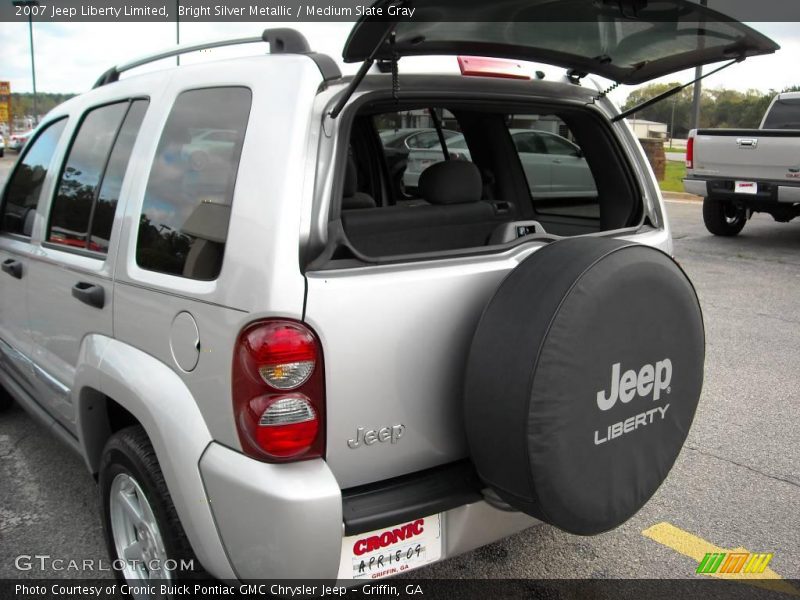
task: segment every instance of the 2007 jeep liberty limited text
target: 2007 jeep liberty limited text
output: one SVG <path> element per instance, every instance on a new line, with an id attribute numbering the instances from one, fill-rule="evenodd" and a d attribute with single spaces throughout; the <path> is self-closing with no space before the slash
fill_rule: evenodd
<path id="1" fill-rule="evenodd" d="M 113 68 L 88 92 L 50 111 L 24 149 L 3 190 L 0 208 L 0 374 L 6 406 L 12 397 L 82 455 L 98 483 L 108 550 L 126 580 L 177 579 L 186 574 L 162 568 L 167 560 L 193 559 L 201 572 L 220 579 L 306 578 L 355 579 L 392 575 L 468 551 L 542 522 L 582 536 L 614 529 L 638 511 L 665 479 L 687 436 L 704 380 L 704 328 L 695 289 L 671 257 L 670 231 L 655 179 L 635 137 L 601 89 L 584 77 L 589 72 L 631 85 L 701 64 L 773 52 L 777 45 L 752 29 L 693 3 L 671 0 L 628 14 L 623 3 L 560 1 L 564 21 L 537 19 L 538 2 L 523 0 L 496 4 L 418 0 L 414 21 L 361 19 L 344 47 L 343 61 L 363 63 L 357 75 L 343 78 L 335 61 L 312 50 L 296 30 L 270 28 L 262 36 L 179 50 L 264 40 L 271 53 L 120 77 L 139 65 L 180 52 L 175 50 Z M 402 72 L 403 56 L 451 55 L 461 74 L 425 75 Z M 561 81 L 528 77 L 524 60 L 570 69 Z M 437 19 L 444 9 L 454 12 L 453 23 Z"/>

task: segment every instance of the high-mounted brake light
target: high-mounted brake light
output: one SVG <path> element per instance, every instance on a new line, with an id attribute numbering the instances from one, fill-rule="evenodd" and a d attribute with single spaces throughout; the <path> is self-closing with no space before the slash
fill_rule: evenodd
<path id="1" fill-rule="evenodd" d="M 523 66 L 519 63 L 514 61 L 494 58 L 463 56 L 457 56 L 458 62 L 462 75 L 469 76 L 478 76 L 526 80 L 530 80 L 530 76 L 524 71 Z"/>
<path id="2" fill-rule="evenodd" d="M 686 154 L 685 158 L 686 168 L 691 169 L 693 168 L 693 154 L 694 140 L 694 136 L 690 136 L 687 141 Z"/>
<path id="3" fill-rule="evenodd" d="M 236 424 L 243 450 L 250 456 L 270 462 L 280 462 L 309 459 L 322 456 L 324 448 L 324 376 L 321 347 L 318 339 L 311 330 L 302 323 L 286 320 L 266 320 L 254 323 L 245 328 L 240 335 L 234 353 L 232 387 Z"/>

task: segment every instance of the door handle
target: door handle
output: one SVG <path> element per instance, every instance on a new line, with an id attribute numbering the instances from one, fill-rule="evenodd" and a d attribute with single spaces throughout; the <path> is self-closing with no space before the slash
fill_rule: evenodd
<path id="1" fill-rule="evenodd" d="M 101 309 L 104 307 L 105 297 L 104 287 L 87 282 L 77 282 L 72 288 L 72 296 L 84 303 L 90 306 Z"/>
<path id="2" fill-rule="evenodd" d="M 20 261 L 10 258 L 2 262 L 2 271 L 20 280 L 23 276 L 23 265 Z"/>

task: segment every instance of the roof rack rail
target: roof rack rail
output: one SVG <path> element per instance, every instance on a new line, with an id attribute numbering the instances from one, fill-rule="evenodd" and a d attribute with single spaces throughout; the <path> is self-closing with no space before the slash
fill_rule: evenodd
<path id="1" fill-rule="evenodd" d="M 265 42 L 270 44 L 270 54 L 305 54 L 314 60 L 321 72 L 325 81 L 341 78 L 341 73 L 337 64 L 327 55 L 312 52 L 305 37 L 297 30 L 290 28 L 275 28 L 264 30 L 261 36 L 230 39 L 208 42 L 187 46 L 180 46 L 143 57 L 124 64 L 112 67 L 102 74 L 92 88 L 97 88 L 117 81 L 122 73 L 156 61 L 188 53 L 215 48 L 237 45 Z"/>

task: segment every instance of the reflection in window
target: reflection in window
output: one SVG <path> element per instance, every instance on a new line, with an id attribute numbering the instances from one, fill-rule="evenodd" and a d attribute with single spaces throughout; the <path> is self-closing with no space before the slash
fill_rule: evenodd
<path id="1" fill-rule="evenodd" d="M 41 191 L 50 163 L 66 123 L 66 119 L 61 119 L 46 126 L 41 133 L 27 147 L 24 155 L 13 174 L 7 186 L 2 211 L 2 219 L 0 223 L 0 229 L 5 232 L 28 236 L 32 234 L 33 222 Z"/>
<path id="2" fill-rule="evenodd" d="M 164 127 L 148 182 L 139 227 L 136 257 L 138 265 L 145 269 L 201 280 L 210 280 L 217 277 L 221 269 L 236 175 L 251 104 L 251 91 L 245 88 L 209 88 L 184 92 L 177 99 Z"/>
<path id="3" fill-rule="evenodd" d="M 76 248 L 86 249 L 92 211 L 96 192 L 112 145 L 118 129 L 128 107 L 128 101 L 102 107 L 89 112 L 82 123 L 70 149 L 58 188 L 51 212 L 48 241 Z M 98 250 L 90 246 L 90 250 Z"/>
<path id="4" fill-rule="evenodd" d="M 137 100 L 131 103 L 121 102 L 96 108 L 87 113 L 71 146 L 51 210 L 48 241 L 70 247 L 104 253 L 108 251 L 110 233 L 120 189 L 135 139 L 148 104 L 147 100 Z"/>
<path id="5" fill-rule="evenodd" d="M 101 252 L 108 252 L 108 246 L 116 208 L 122 184 L 137 135 L 148 106 L 148 100 L 137 100 L 132 103 L 118 136 L 107 165 L 94 209 L 89 248 Z"/>

